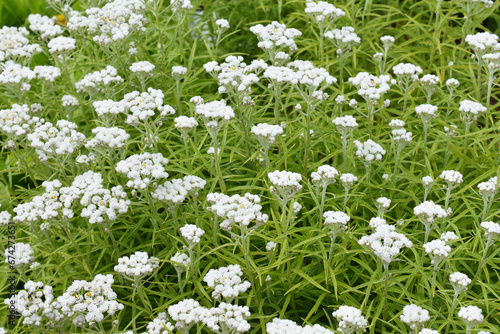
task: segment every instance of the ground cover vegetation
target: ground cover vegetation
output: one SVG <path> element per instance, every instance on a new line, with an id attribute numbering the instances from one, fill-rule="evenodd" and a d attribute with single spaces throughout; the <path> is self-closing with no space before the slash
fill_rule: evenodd
<path id="1" fill-rule="evenodd" d="M 52 0 L 3 3 L 0 18 L 8 23 L 0 29 L 0 202 L 1 250 L 6 259 L 1 267 L 2 298 L 0 333 L 270 333 L 498 333 L 500 304 L 498 244 L 499 104 L 498 76 L 500 56 L 498 3 L 488 0 L 418 1 L 311 1 L 94 0 L 86 1 Z M 29 4 L 27 21 L 17 20 L 13 14 L 24 13 L 22 4 Z"/>

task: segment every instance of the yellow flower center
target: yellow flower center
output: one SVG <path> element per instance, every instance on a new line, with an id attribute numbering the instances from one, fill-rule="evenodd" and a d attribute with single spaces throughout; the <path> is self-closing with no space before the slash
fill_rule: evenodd
<path id="1" fill-rule="evenodd" d="M 234 66 L 230 69 L 235 70 L 236 70 L 236 66 L 235 68 Z"/>
<path id="2" fill-rule="evenodd" d="M 146 163 L 144 162 L 140 164 L 142 165 L 140 166 L 145 167 L 146 165 Z"/>
<path id="3" fill-rule="evenodd" d="M 245 205 L 244 204 L 240 204 L 240 208 L 245 208 Z"/>
<path id="4" fill-rule="evenodd" d="M 52 195 L 51 197 L 52 199 L 56 199 L 58 197 L 56 195 Z"/>
<path id="5" fill-rule="evenodd" d="M 105 205 L 105 201 L 103 200 L 102 200 L 98 203 L 101 205 Z"/>

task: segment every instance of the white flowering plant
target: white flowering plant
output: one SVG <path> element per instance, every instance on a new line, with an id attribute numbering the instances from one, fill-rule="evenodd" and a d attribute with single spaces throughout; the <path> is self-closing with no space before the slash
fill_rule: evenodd
<path id="1" fill-rule="evenodd" d="M 489 0 L 409 1 L 235 0 L 88 0 L 0 1 L 0 206 L 2 304 L 0 308 L 0 333 L 84 334 L 301 333 L 496 333 L 500 327 L 497 277 L 500 205 L 496 197 L 499 189 L 500 45 L 497 33 L 499 3 Z"/>

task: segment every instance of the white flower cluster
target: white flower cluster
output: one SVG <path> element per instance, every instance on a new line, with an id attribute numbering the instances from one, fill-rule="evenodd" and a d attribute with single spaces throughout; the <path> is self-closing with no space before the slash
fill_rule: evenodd
<path id="1" fill-rule="evenodd" d="M 432 186 L 434 182 L 434 181 L 431 176 L 424 176 L 422 179 L 423 185 L 425 189 L 430 189 Z"/>
<path id="2" fill-rule="evenodd" d="M 369 247 L 373 251 L 375 255 L 379 257 L 384 265 L 388 265 L 392 261 L 394 257 L 398 255 L 403 247 L 409 248 L 413 246 L 412 242 L 403 234 L 396 232 L 394 226 L 382 224 L 376 228 L 375 232 L 368 236 L 364 236 L 359 240 L 359 244 Z"/>
<path id="3" fill-rule="evenodd" d="M 273 125 L 265 123 L 260 123 L 257 125 L 252 127 L 250 132 L 256 137 L 259 142 L 264 148 L 264 150 L 268 150 L 270 146 L 274 144 L 277 136 L 283 134 L 283 128 L 279 125 Z"/>
<path id="4" fill-rule="evenodd" d="M 85 145 L 86 148 L 96 148 L 101 147 L 116 148 L 120 148 L 124 146 L 126 141 L 130 138 L 130 135 L 123 129 L 116 127 L 109 128 L 103 127 L 99 127 L 92 129 L 92 133 L 94 133 L 95 137 L 87 141 Z"/>
<path id="5" fill-rule="evenodd" d="M 229 266 L 216 269 L 212 269 L 204 276 L 203 281 L 211 288 L 215 290 L 212 293 L 212 299 L 219 301 L 223 298 L 229 303 L 236 298 L 239 294 L 247 291 L 251 285 L 249 281 L 242 281 L 241 277 L 243 274 L 239 265 L 229 265 Z"/>
<path id="6" fill-rule="evenodd" d="M 414 304 L 410 304 L 405 306 L 401 315 L 400 316 L 401 322 L 408 324 L 413 331 L 418 332 L 419 328 L 424 326 L 425 322 L 430 320 L 429 312 L 421 307 Z"/>
<path id="7" fill-rule="evenodd" d="M 311 174 L 311 178 L 314 184 L 316 184 L 321 185 L 325 187 L 336 182 L 336 178 L 339 174 L 339 172 L 333 167 L 328 165 L 319 166 L 317 172 L 312 172 Z"/>
<path id="8" fill-rule="evenodd" d="M 228 30 L 230 27 L 228 20 L 224 19 L 219 19 L 215 21 L 215 23 L 218 29 L 218 33 L 221 34 Z"/>
<path id="9" fill-rule="evenodd" d="M 306 4 L 305 13 L 309 15 L 318 25 L 323 26 L 328 26 L 336 20 L 341 17 L 346 16 L 344 11 L 325 1 L 320 1 L 316 2 L 311 0 L 307 0 Z"/>
<path id="10" fill-rule="evenodd" d="M 142 190 L 147 188 L 150 183 L 161 178 L 167 178 L 168 174 L 165 170 L 164 165 L 168 164 L 168 159 L 164 158 L 161 153 L 144 153 L 133 155 L 117 163 L 116 168 L 117 172 L 125 174 L 129 180 L 125 186 Z"/>
<path id="11" fill-rule="evenodd" d="M 215 133 L 231 119 L 235 117 L 234 111 L 232 107 L 227 105 L 225 99 L 220 101 L 215 101 L 199 104 L 195 106 L 195 111 L 203 120 L 208 128 L 213 130 Z"/>
<path id="12" fill-rule="evenodd" d="M 20 243 L 15 243 L 5 249 L 5 263 L 9 264 L 12 266 L 22 269 L 30 264 L 35 260 L 34 256 L 34 252 L 29 244 L 22 243 L 18 242 Z"/>
<path id="13" fill-rule="evenodd" d="M 115 186 L 110 190 L 96 184 L 89 187 L 87 189 L 80 199 L 80 204 L 84 206 L 81 212 L 81 217 L 86 218 L 90 224 L 99 223 L 103 223 L 105 220 L 104 216 L 107 216 L 107 219 L 111 221 L 116 220 L 118 214 L 126 213 L 131 202 L 131 201 L 127 199 L 127 195 L 123 190 L 122 186 Z M 84 178 L 88 172 L 82 175 Z"/>
<path id="14" fill-rule="evenodd" d="M 27 135 L 27 138 L 33 148 L 34 147 L 38 156 L 41 161 L 47 161 L 50 157 L 55 159 L 59 158 L 56 156 L 68 155 L 74 152 L 79 146 L 83 145 L 86 139 L 85 135 L 76 131 L 77 125 L 66 120 L 59 120 L 55 126 L 50 121 L 43 124 L 39 124 L 34 128 L 32 132 Z"/>
<path id="15" fill-rule="evenodd" d="M 215 61 L 205 64 L 204 67 L 206 71 L 218 80 L 219 86 L 218 90 L 220 94 L 226 93 L 231 95 L 240 96 L 245 96 L 250 93 L 251 86 L 259 81 L 258 77 L 254 72 L 258 72 L 267 68 L 269 66 L 263 61 L 254 60 L 250 65 L 246 65 L 242 56 L 228 56 L 223 63 L 219 64 Z"/>
<path id="16" fill-rule="evenodd" d="M 277 89 L 282 89 L 285 84 L 293 84 L 298 82 L 298 79 L 295 74 L 294 70 L 288 67 L 282 66 L 270 66 L 264 71 L 263 76 L 271 81 L 272 88 Z"/>
<path id="17" fill-rule="evenodd" d="M 191 262 L 191 260 L 188 254 L 184 253 L 176 252 L 170 259 L 175 269 L 179 272 L 184 272 L 189 266 Z"/>
<path id="18" fill-rule="evenodd" d="M 364 330 L 368 325 L 367 321 L 362 314 L 360 310 L 354 307 L 342 305 L 335 311 L 331 314 L 339 321 L 338 331 L 345 334 L 355 333 L 359 331 Z"/>
<path id="19" fill-rule="evenodd" d="M 63 205 L 59 199 L 60 192 L 56 189 L 61 187 L 62 185 L 57 179 L 52 181 L 45 181 L 41 184 L 47 191 L 41 195 L 35 196 L 30 201 L 16 206 L 13 210 L 16 215 L 13 219 L 16 222 L 35 222 L 41 220 L 48 220 L 53 219 L 58 216 Z M 73 213 L 71 210 L 67 211 L 63 210 L 62 212 L 64 217 L 73 217 Z"/>
<path id="20" fill-rule="evenodd" d="M 128 69 L 134 73 L 142 73 L 146 74 L 150 73 L 154 70 L 155 66 L 156 65 L 154 65 L 148 61 L 141 61 L 137 62 L 134 62 Z"/>
<path id="21" fill-rule="evenodd" d="M 187 11 L 193 8 L 192 4 L 191 4 L 190 0 L 170 0 L 171 8 L 173 13 L 178 15 L 182 15 Z"/>
<path id="22" fill-rule="evenodd" d="M 382 146 L 376 143 L 370 139 L 369 139 L 363 143 L 357 140 L 353 141 L 356 147 L 356 156 L 362 160 L 362 161 L 367 167 L 375 161 L 381 161 L 383 156 L 386 152 L 382 147 Z"/>
<path id="23" fill-rule="evenodd" d="M 79 103 L 78 99 L 70 95 L 65 95 L 61 98 L 62 106 L 67 107 L 75 107 L 79 105 Z"/>
<path id="24" fill-rule="evenodd" d="M 440 178 L 443 179 L 446 183 L 447 181 L 447 186 L 450 188 L 454 188 L 461 184 L 463 181 L 463 176 L 460 172 L 452 170 L 445 170 L 441 173 Z"/>
<path id="25" fill-rule="evenodd" d="M 304 327 L 299 326 L 296 322 L 290 320 L 284 319 L 275 318 L 270 322 L 266 323 L 266 332 L 269 334 L 281 334 L 285 333 L 292 334 L 334 334 L 334 332 L 326 328 L 319 325 L 307 325 Z"/>
<path id="26" fill-rule="evenodd" d="M 194 198 L 198 197 L 198 192 L 204 188 L 207 182 L 203 179 L 200 177 L 192 175 L 188 175 L 183 178 L 183 184 L 185 188 L 192 197 Z"/>
<path id="27" fill-rule="evenodd" d="M 177 81 L 179 81 L 183 78 L 184 78 L 187 73 L 188 69 L 186 67 L 180 66 L 173 66 L 172 69 L 172 74 L 173 78 Z"/>
<path id="28" fill-rule="evenodd" d="M 129 257 L 125 256 L 118 259 L 118 265 L 113 266 L 115 271 L 126 276 L 136 278 L 140 278 L 151 274 L 155 269 L 159 267 L 159 259 L 155 257 L 149 257 L 147 252 L 142 252 L 138 251 L 140 252 L 136 252 Z"/>
<path id="29" fill-rule="evenodd" d="M 201 307 L 199 303 L 193 299 L 186 299 L 178 303 L 170 306 L 169 305 L 168 312 L 172 320 L 176 322 L 175 327 L 180 331 L 184 333 L 188 333 L 190 328 L 201 321 L 206 311 L 206 308 Z"/>
<path id="30" fill-rule="evenodd" d="M 482 323 L 484 319 L 484 316 L 482 315 L 482 311 L 479 307 L 475 306 L 470 306 L 466 307 L 461 307 L 458 313 L 458 317 L 462 319 L 462 320 L 466 325 L 467 329 L 469 330 L 473 328 L 480 323 Z"/>
<path id="31" fill-rule="evenodd" d="M 2 84 L 7 88 L 11 90 L 18 90 L 22 92 L 28 92 L 31 88 L 30 81 L 36 78 L 36 73 L 29 68 L 13 62 L 10 60 L 2 64 L 3 70 L 0 74 L 0 84 Z"/>
<path id="32" fill-rule="evenodd" d="M 435 221 L 435 220 L 445 218 L 449 215 L 441 206 L 436 204 L 432 201 L 426 201 L 414 207 L 414 214 L 419 217 L 419 218 L 426 227 L 431 227 Z"/>
<path id="33" fill-rule="evenodd" d="M 206 310 L 201 321 L 212 331 L 216 333 L 243 333 L 250 330 L 251 326 L 246 320 L 251 314 L 247 306 L 233 305 L 223 302 L 216 307 Z"/>
<path id="34" fill-rule="evenodd" d="M 450 275 L 449 280 L 452 285 L 457 296 L 461 293 L 467 290 L 469 284 L 471 284 L 472 280 L 465 274 L 459 272 L 455 272 L 451 274 Z"/>
<path id="35" fill-rule="evenodd" d="M 58 36 L 50 40 L 47 45 L 51 54 L 55 54 L 62 55 L 66 54 L 76 49 L 76 41 L 74 38 L 62 36 Z"/>
<path id="36" fill-rule="evenodd" d="M 451 247 L 444 241 L 440 239 L 437 239 L 430 242 L 423 244 L 424 251 L 431 257 L 431 264 L 437 267 L 441 262 L 445 258 L 449 255 L 451 251 Z"/>
<path id="37" fill-rule="evenodd" d="M 302 33 L 296 29 L 292 28 L 286 28 L 286 25 L 273 21 L 272 23 L 266 26 L 259 24 L 251 27 L 250 31 L 256 35 L 259 41 L 257 45 L 260 48 L 264 50 L 271 61 L 272 65 L 276 65 L 275 63 L 276 59 L 280 57 L 279 53 L 292 54 L 298 49 L 294 39 L 302 35 Z"/>
<path id="38" fill-rule="evenodd" d="M 247 229 L 252 221 L 255 221 L 257 226 L 264 224 L 268 221 L 268 215 L 261 212 L 260 198 L 258 195 L 254 195 L 247 193 L 243 196 L 237 195 L 229 196 L 222 194 L 212 193 L 207 195 L 207 202 L 213 205 L 206 207 L 208 211 L 212 212 L 217 216 L 222 218 L 223 220 L 220 224 L 221 228 L 227 231 L 232 231 L 232 228 L 236 225 L 240 230 Z"/>
<path id="39" fill-rule="evenodd" d="M 276 249 L 277 243 L 272 241 L 268 241 L 270 242 L 267 242 L 266 247 L 266 251 L 270 253 L 273 253 Z"/>
<path id="40" fill-rule="evenodd" d="M 295 86 L 299 84 L 306 86 L 304 92 L 307 92 L 310 97 L 315 98 L 319 100 L 328 98 L 321 91 L 328 86 L 337 82 L 337 79 L 332 76 L 325 68 L 316 68 L 311 61 L 296 60 L 286 65 L 295 71 L 291 79 L 290 83 Z M 326 98 L 318 98 L 322 96 Z"/>
<path id="41" fill-rule="evenodd" d="M 354 185 L 354 183 L 358 181 L 358 178 L 352 174 L 350 173 L 344 173 L 340 176 L 340 180 L 344 188 L 349 189 Z"/>
<path id="42" fill-rule="evenodd" d="M 147 331 L 143 334 L 169 334 L 173 332 L 175 328 L 172 324 L 168 321 L 166 312 L 160 312 L 157 317 L 150 322 L 146 325 Z M 133 334 L 133 332 L 130 333 Z M 123 333 L 126 334 L 128 333 Z"/>
<path id="43" fill-rule="evenodd" d="M 458 127 L 456 125 L 450 124 L 450 127 L 444 126 L 444 130 L 447 137 L 453 137 L 459 134 L 458 130 L 457 132 Z"/>
<path id="44" fill-rule="evenodd" d="M 493 198 L 496 194 L 498 192 L 499 188 L 497 184 L 497 177 L 493 177 L 488 180 L 489 181 L 479 183 L 478 186 L 479 194 L 488 201 Z"/>
<path id="45" fill-rule="evenodd" d="M 481 104 L 480 103 L 468 100 L 464 100 L 460 102 L 459 111 L 461 112 L 464 122 L 469 126 L 473 124 L 481 114 L 484 114 L 487 110 L 487 108 Z"/>
<path id="46" fill-rule="evenodd" d="M 421 68 L 418 66 L 414 65 L 410 63 L 401 63 L 396 65 L 392 68 L 393 72 L 397 77 L 400 82 L 399 81 L 400 86 L 401 84 L 415 82 L 419 80 L 419 75 L 423 72 Z"/>
<path id="47" fill-rule="evenodd" d="M 199 243 L 202 240 L 200 239 L 205 233 L 205 231 L 193 224 L 186 224 L 186 225 L 180 228 L 180 231 L 182 236 L 187 242 L 190 246 L 191 247 Z"/>
<path id="48" fill-rule="evenodd" d="M 473 35 L 466 35 L 465 42 L 471 47 L 475 54 L 477 59 L 481 59 L 483 55 L 489 52 L 493 49 L 497 52 L 498 44 L 498 35 L 487 32 L 480 32 Z"/>
<path id="49" fill-rule="evenodd" d="M 167 203 L 171 208 L 176 206 L 182 203 L 185 199 L 188 194 L 187 190 L 182 179 L 174 179 L 165 182 L 163 185 L 158 185 L 154 191 L 151 194 L 152 197 L 160 201 Z"/>
<path id="50" fill-rule="evenodd" d="M 91 282 L 80 280 L 75 280 L 62 296 L 57 298 L 57 302 L 60 307 L 61 312 L 67 317 L 72 317 L 76 315 L 75 321 L 83 325 L 86 321 L 89 324 L 103 321 L 108 315 L 113 315 L 123 309 L 124 305 L 116 301 L 117 296 L 111 286 L 114 282 L 113 275 L 107 275 L 97 274 Z"/>
<path id="51" fill-rule="evenodd" d="M 452 242 L 460 238 L 453 232 L 449 231 L 447 232 L 443 232 L 440 237 L 441 240 L 447 243 Z"/>
<path id="52" fill-rule="evenodd" d="M 129 112 L 125 121 L 128 124 L 136 126 L 146 121 L 150 117 L 155 116 L 155 109 L 159 110 L 162 117 L 166 116 L 170 114 L 175 114 L 175 110 L 169 105 L 163 105 L 164 97 L 164 93 L 158 89 L 148 88 L 147 92 L 134 91 L 125 95 L 121 102 L 124 106 L 124 110 Z"/>
<path id="53" fill-rule="evenodd" d="M 436 330 L 424 328 L 419 332 L 417 333 L 420 334 L 438 334 L 440 333 Z"/>
<path id="54" fill-rule="evenodd" d="M 323 213 L 323 217 L 325 218 L 324 224 L 333 230 L 346 230 L 347 228 L 347 224 L 351 218 L 351 217 L 344 213 L 345 212 L 337 211 L 327 211 Z"/>
<path id="55" fill-rule="evenodd" d="M 4 225 L 8 225 L 10 223 L 12 216 L 8 211 L 0 211 L 0 226 Z"/>
<path id="56" fill-rule="evenodd" d="M 382 75 L 378 77 L 370 74 L 366 72 L 360 72 L 354 77 L 349 78 L 349 82 L 353 85 L 358 89 L 357 93 L 367 101 L 370 105 L 376 104 L 379 100 L 390 88 L 391 79 L 389 75 Z"/>
<path id="57" fill-rule="evenodd" d="M 353 116 L 347 115 L 346 116 L 338 117 L 337 117 L 331 121 L 336 127 L 338 132 L 339 131 L 340 132 L 342 136 L 346 137 L 350 135 L 358 126 L 358 124 Z"/>
<path id="58" fill-rule="evenodd" d="M 400 129 L 404 127 L 405 126 L 405 122 L 403 120 L 397 119 L 392 119 L 389 125 L 392 129 Z"/>
<path id="59" fill-rule="evenodd" d="M 389 35 L 385 35 L 387 36 L 382 36 L 380 37 L 380 41 L 382 42 L 384 49 L 388 50 L 389 49 L 394 45 L 395 41 L 394 37 Z"/>
<path id="60" fill-rule="evenodd" d="M 447 80 L 446 79 L 445 85 L 450 89 L 455 89 L 459 87 L 460 83 L 457 79 L 451 78 Z"/>
<path id="61" fill-rule="evenodd" d="M 376 200 L 378 212 L 379 217 L 389 209 L 391 204 L 391 200 L 385 197 L 380 197 Z"/>
<path id="62" fill-rule="evenodd" d="M 4 303 L 9 306 L 13 305 L 16 311 L 18 312 L 24 317 L 23 324 L 29 326 L 37 327 L 42 326 L 42 322 L 46 319 L 59 321 L 62 317 L 59 312 L 54 309 L 58 306 L 54 302 L 53 290 L 51 286 L 45 285 L 41 282 L 35 282 L 31 280 L 24 284 L 24 290 L 20 291 L 9 299 L 5 299 Z"/>
<path id="63" fill-rule="evenodd" d="M 20 27 L 20 28 L 3 26 L 0 30 L 0 59 L 12 59 L 25 58 L 28 60 L 34 55 L 42 51 L 41 47 L 37 44 L 30 44 L 28 39 L 29 31 L 24 27 Z"/>
<path id="64" fill-rule="evenodd" d="M 490 75 L 493 75 L 496 71 L 500 70 L 500 53 L 496 52 L 495 53 L 491 53 L 483 55 L 482 59 L 488 69 Z"/>
<path id="65" fill-rule="evenodd" d="M 174 123 L 175 128 L 179 129 L 179 131 L 187 136 L 187 132 L 195 128 L 199 125 L 195 118 L 186 116 L 179 116 L 174 119 L 175 125 Z"/>
<path id="66" fill-rule="evenodd" d="M 39 33 L 42 39 L 48 38 L 52 38 L 63 33 L 61 26 L 55 24 L 53 19 L 47 16 L 43 16 L 39 14 L 30 14 L 28 16 L 29 28 L 33 31 Z"/>
<path id="67" fill-rule="evenodd" d="M 298 173 L 291 172 L 285 171 L 277 171 L 271 172 L 268 175 L 270 182 L 274 185 L 270 188 L 272 193 L 277 190 L 285 202 L 292 197 L 302 189 L 302 185 L 300 185 L 300 181 L 302 181 L 302 176 Z"/>
<path id="68" fill-rule="evenodd" d="M 486 238 L 491 240 L 495 238 L 499 235 L 500 235 L 500 224 L 492 222 L 492 221 L 481 222 L 481 227 L 484 229 Z"/>
<path id="69" fill-rule="evenodd" d="M 385 219 L 378 217 L 372 217 L 369 222 L 369 226 L 370 228 L 376 230 L 378 226 L 387 224 L 387 222 Z"/>
<path id="70" fill-rule="evenodd" d="M 76 11 L 71 11 L 67 26 L 70 31 L 78 31 L 82 32 L 84 30 L 91 35 L 96 43 L 103 45 L 108 45 L 119 42 L 127 38 L 135 31 L 145 31 L 146 29 L 143 25 L 145 18 L 143 14 L 146 8 L 145 3 L 140 0 L 115 0 L 107 3 L 101 8 L 93 7 L 86 10 L 87 17 Z"/>
<path id="71" fill-rule="evenodd" d="M 17 104 L 13 104 L 11 109 L 6 109 L 0 110 L 0 130 L 10 138 L 20 137 L 23 136 L 31 131 L 32 127 L 40 125 L 42 121 L 37 117 L 31 117 L 30 112 L 30 107 L 26 104 L 21 105 Z"/>
<path id="72" fill-rule="evenodd" d="M 426 74 L 420 79 L 420 83 L 427 89 L 434 89 L 434 86 L 438 85 L 440 82 L 440 78 L 433 74 Z"/>
<path id="73" fill-rule="evenodd" d="M 108 65 L 106 68 L 100 71 L 96 71 L 85 75 L 83 79 L 75 83 L 76 90 L 80 93 L 82 92 L 86 92 L 90 95 L 99 92 L 104 92 L 108 89 L 123 82 L 123 78 L 118 75 L 115 67 Z"/>
<path id="74" fill-rule="evenodd" d="M 336 53 L 341 56 L 346 54 L 351 51 L 353 46 L 358 45 L 361 43 L 359 36 L 354 32 L 354 28 L 349 26 L 345 26 L 340 29 L 335 29 L 328 31 L 324 34 L 324 37 L 330 40 L 335 46 L 337 48 Z"/>
<path id="75" fill-rule="evenodd" d="M 400 150 L 412 142 L 412 132 L 410 132 L 403 128 L 396 128 L 391 131 L 392 137 L 398 148 Z"/>
<path id="76" fill-rule="evenodd" d="M 424 125 L 429 123 L 433 118 L 437 117 L 436 113 L 438 109 L 438 107 L 430 104 L 422 104 L 414 108 L 418 116 L 420 116 L 424 123 Z"/>

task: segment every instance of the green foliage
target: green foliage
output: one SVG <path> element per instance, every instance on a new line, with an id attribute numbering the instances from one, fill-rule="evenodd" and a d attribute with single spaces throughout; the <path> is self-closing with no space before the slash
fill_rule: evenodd
<path id="1" fill-rule="evenodd" d="M 490 101 L 486 101 L 486 69 L 479 74 L 482 84 L 477 95 L 478 69 L 464 40 L 465 34 L 486 31 L 497 32 L 500 20 L 497 2 L 467 27 L 456 1 L 444 2 L 437 18 L 435 1 L 344 1 L 334 4 L 347 13 L 335 26 L 352 25 L 362 42 L 345 64 L 342 77 L 333 45 L 326 39 L 321 51 L 317 25 L 304 13 L 304 1 L 238 0 L 199 0 L 192 5 L 205 10 L 177 19 L 163 1 L 158 8 L 148 3 L 146 32 L 136 32 L 125 42 L 102 48 L 89 37 L 66 31 L 65 35 L 77 38 L 77 51 L 72 54 L 55 85 L 45 85 L 35 80 L 25 102 L 7 94 L 0 95 L 0 109 L 9 109 L 13 103 L 41 103 L 45 108 L 39 115 L 52 122 L 69 117 L 60 100 L 65 93 L 79 97 L 80 107 L 70 115 L 82 133 L 91 139 L 93 127 L 104 126 L 91 102 L 106 99 L 120 100 L 128 92 L 141 89 L 141 81 L 127 68 L 135 61 L 147 60 L 157 66 L 147 86 L 164 91 L 166 103 L 175 107 L 178 115 L 196 116 L 189 99 L 200 94 L 206 101 L 228 99 L 238 115 L 220 133 L 221 154 L 219 175 L 213 156 L 205 152 L 214 143 L 202 124 L 188 140 L 188 153 L 170 115 L 157 132 L 158 144 L 151 149 L 140 130 L 125 124 L 121 114 L 116 122 L 132 136 L 123 150 L 106 152 L 90 169 L 103 174 L 105 188 L 126 184 L 127 178 L 113 170 L 118 161 L 134 154 L 155 151 L 168 158 L 168 180 L 196 174 L 208 182 L 197 201 L 187 200 L 175 210 L 160 201 L 148 201 L 144 191 L 133 197 L 131 188 L 125 188 L 132 202 L 129 211 L 107 226 L 91 224 L 77 214 L 70 222 L 68 234 L 60 221 L 51 221 L 50 233 L 41 233 L 39 224 L 18 224 L 17 242 L 31 243 L 40 266 L 19 277 L 18 290 L 27 279 L 40 280 L 52 286 L 58 296 L 76 279 L 90 280 L 97 274 L 114 273 L 117 298 L 126 307 L 118 316 L 120 331 L 145 332 L 147 323 L 173 304 L 191 297 L 207 308 L 216 305 L 202 279 L 209 270 L 238 263 L 253 287 L 238 302 L 251 308 L 251 333 L 265 333 L 265 324 L 276 317 L 293 320 L 302 325 L 317 323 L 335 330 L 338 322 L 331 315 L 341 304 L 359 308 L 369 321 L 368 333 L 410 333 L 410 329 L 398 319 L 404 306 L 414 302 L 428 310 L 432 319 L 425 325 L 442 333 L 465 333 L 465 327 L 457 315 L 459 306 L 480 306 L 486 319 L 478 328 L 498 333 L 500 262 L 497 247 L 491 247 L 481 263 L 486 241 L 481 227 L 483 202 L 476 185 L 499 174 L 499 81 L 495 82 Z M 247 63 L 265 57 L 249 27 L 258 23 L 267 24 L 281 16 L 281 22 L 302 32 L 293 59 L 310 60 L 325 67 L 340 82 L 325 90 L 331 97 L 313 111 L 310 120 L 294 106 L 305 103 L 295 89 L 287 88 L 279 98 L 280 118 L 274 116 L 275 97 L 264 79 L 252 87 L 254 106 L 237 108 L 228 95 L 217 93 L 217 82 L 206 73 L 202 65 L 214 59 L 222 63 L 227 55 L 242 55 Z M 385 96 L 392 104 L 375 114 L 372 122 L 344 104 L 343 113 L 355 116 L 360 125 L 352 138 L 362 141 L 372 138 L 388 151 L 380 162 L 374 163 L 368 174 L 350 145 L 347 159 L 343 156 L 340 136 L 331 121 L 341 113 L 333 98 L 341 94 L 358 101 L 363 112 L 364 102 L 347 79 L 362 71 L 380 75 L 372 54 L 382 51 L 379 38 L 391 34 L 397 41 L 388 53 L 386 72 L 399 63 L 408 62 L 440 77 L 441 84 L 432 97 L 432 104 L 439 107 L 439 116 L 432 121 L 426 148 L 421 120 L 415 113 L 415 107 L 426 102 L 420 85 L 412 90 L 405 110 L 402 91 L 395 84 Z M 66 186 L 88 168 L 75 163 L 76 153 L 66 160 L 41 163 L 25 139 L 15 153 L 4 148 L 0 156 L 0 204 L 7 211 L 43 192 L 42 181 L 58 179 Z M 458 170 L 464 175 L 464 182 L 453 191 L 450 206 L 454 212 L 431 232 L 430 241 L 451 230 L 461 238 L 452 244 L 452 252 L 437 273 L 435 294 L 431 300 L 433 268 L 422 246 L 426 229 L 412 211 L 423 200 L 422 176 L 430 175 L 436 181 L 427 198 L 444 207 L 446 191 L 439 176 L 443 170 Z M 269 221 L 248 238 L 249 257 L 244 256 L 245 248 L 223 230 L 214 236 L 214 214 L 207 211 L 206 194 L 221 191 L 225 185 L 227 195 L 250 193 L 258 195 Z M 345 211 L 351 218 L 347 231 L 339 233 L 329 260 L 330 239 L 320 214 L 321 197 L 311 181 L 310 174 L 326 163 L 345 173 L 353 173 L 359 179 L 350 191 Z M 376 200 L 383 195 L 393 201 L 384 218 L 413 242 L 389 267 L 388 292 L 384 294 L 384 275 L 381 261 L 357 240 L 372 232 L 367 222 L 377 215 Z M 288 232 L 284 232 L 282 205 L 269 191 L 268 171 L 287 170 L 302 174 L 302 190 L 295 198 L 304 208 L 295 216 L 289 202 Z M 124 277 L 112 271 L 119 258 L 141 250 L 160 259 L 160 269 L 143 281 L 141 299 Z M 185 245 L 178 228 L 190 222 L 206 231 L 193 260 L 193 271 L 183 275 L 183 292 L 178 289 L 177 273 L 169 259 Z M 107 94 L 77 95 L 74 84 L 90 72 L 103 69 L 107 65 L 114 65 L 126 82 Z M 42 0 L 0 1 L 0 23 L 10 26 L 22 26 L 28 13 L 55 14 Z M 253 137 L 245 138 L 250 127 L 263 122 L 274 124 L 286 123 L 285 133 L 269 151 L 270 166 L 260 163 L 261 147 Z M 413 142 L 402 151 L 397 173 L 389 123 L 394 118 L 404 119 L 406 129 L 413 132 Z M 467 134 L 457 106 L 466 98 L 490 107 Z M 448 274 L 460 270 L 472 278 L 478 273 L 474 285 L 458 298 L 458 307 L 450 315 L 453 296 Z M 324 211 L 343 211 L 344 190 L 339 181 L 327 188 Z M 218 49 L 212 44 L 216 36 L 215 19 L 227 18 L 232 26 L 221 39 Z M 187 77 L 181 82 L 180 101 L 170 67 L 179 65 L 189 68 Z M 41 44 L 45 51 L 30 64 L 61 64 L 32 33 L 31 40 Z M 12 333 L 33 333 L 33 329 L 19 323 L 9 327 L 5 322 L 7 309 L 2 305 L 0 323 Z M 444 81 L 452 76 L 461 82 L 451 103 Z M 2 297 L 7 298 L 9 285 L 3 282 L 9 268 L 1 265 Z M 496 199 L 486 219 L 496 221 L 500 213 Z M 458 136 L 446 137 L 443 126 L 458 125 Z M 135 41 L 138 56 L 128 56 L 128 42 Z M 269 255 L 265 245 L 271 240 L 279 244 L 275 252 Z M 305 134 L 309 128 L 315 131 L 307 148 Z M 209 333 L 200 324 L 190 332 Z M 86 332 L 70 325 L 71 333 Z M 105 333 L 112 333 L 111 324 L 105 324 Z M 304 163 L 304 151 L 308 149 L 308 160 Z M 1 252 L 8 244 L 4 236 Z M 89 153 L 83 147 L 77 154 Z M 84 1 L 76 6 L 89 7 Z M 8 136 L 2 135 L 2 147 Z"/>

